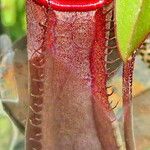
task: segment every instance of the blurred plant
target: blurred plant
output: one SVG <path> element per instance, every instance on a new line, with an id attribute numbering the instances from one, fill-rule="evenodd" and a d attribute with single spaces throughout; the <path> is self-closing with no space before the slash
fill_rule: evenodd
<path id="1" fill-rule="evenodd" d="M 1 14 L 1 18 L 0 29 L 1 27 L 0 33 L 6 33 L 10 36 L 12 40 L 15 40 L 21 37 L 25 34 L 26 30 L 25 16 L 25 0 L 7 0 L 1 0 L 0 10 Z"/>

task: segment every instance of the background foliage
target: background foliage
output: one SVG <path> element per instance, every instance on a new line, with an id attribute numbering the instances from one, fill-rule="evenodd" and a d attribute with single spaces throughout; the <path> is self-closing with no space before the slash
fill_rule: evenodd
<path id="1" fill-rule="evenodd" d="M 119 49 L 122 59 L 126 62 L 131 55 L 132 55 L 135 50 L 139 48 L 139 47 L 150 32 L 150 0 L 126 0 L 116 0 L 115 8 L 116 12 L 115 11 L 116 25 L 116 32 L 118 45 Z"/>
<path id="2" fill-rule="evenodd" d="M 25 4 L 25 0 L 0 0 L 0 36 L 1 34 L 5 34 L 9 35 L 13 42 L 25 35 L 26 31 L 26 23 Z M 20 136 L 19 137 L 19 141 L 16 143 L 14 148 L 11 147 L 13 147 L 12 143 L 18 136 L 19 135 L 15 135 L 14 134 L 14 129 L 13 128 L 10 121 L 3 111 L 2 112 L 2 107 L 0 103 L 0 149 L 3 150 L 22 150 L 22 144 L 20 145 Z M 18 130 L 17 133 L 15 133 L 16 134 L 18 134 Z M 14 136 L 12 138 L 12 136 L 13 134 Z"/>
<path id="3" fill-rule="evenodd" d="M 0 34 L 5 33 L 6 33 L 10 36 L 13 41 L 21 37 L 25 34 L 26 30 L 26 26 L 25 19 L 26 21 L 25 8 L 25 0 L 0 0 L 1 1 L 0 12 L 1 16 L 0 29 Z"/>

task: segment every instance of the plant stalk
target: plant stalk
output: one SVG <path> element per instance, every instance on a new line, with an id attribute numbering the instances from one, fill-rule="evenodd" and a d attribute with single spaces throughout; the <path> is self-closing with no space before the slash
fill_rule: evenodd
<path id="1" fill-rule="evenodd" d="M 132 88 L 133 72 L 134 68 L 135 56 L 133 55 L 125 64 L 124 62 L 123 71 L 123 100 L 124 116 L 124 133 L 126 149 L 129 150 L 134 150 L 136 149 L 135 144 L 134 134 L 133 129 L 133 111 L 132 94 Z"/>

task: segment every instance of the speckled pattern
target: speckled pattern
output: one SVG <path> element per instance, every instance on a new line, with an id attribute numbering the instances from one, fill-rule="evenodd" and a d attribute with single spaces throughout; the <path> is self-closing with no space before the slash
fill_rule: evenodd
<path id="1" fill-rule="evenodd" d="M 57 150 L 99 150 L 101 146 L 106 150 L 110 148 L 113 150 L 121 149 L 121 146 L 117 138 L 115 132 L 118 126 L 113 126 L 112 123 L 116 119 L 109 105 L 106 85 L 109 74 L 106 67 L 107 46 L 110 19 L 107 15 L 111 15 L 111 11 L 100 9 L 95 11 L 83 12 L 60 12 L 46 9 L 38 5 L 32 1 L 28 0 L 27 5 L 28 35 L 28 55 L 30 71 L 30 102 L 28 123 L 27 127 L 26 146 L 27 150 L 50 150 L 48 149 Z"/>

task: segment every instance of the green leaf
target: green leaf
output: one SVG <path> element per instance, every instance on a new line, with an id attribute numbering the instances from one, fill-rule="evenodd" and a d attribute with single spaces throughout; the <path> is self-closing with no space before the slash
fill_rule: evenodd
<path id="1" fill-rule="evenodd" d="M 124 61 L 128 61 L 127 60 L 138 47 L 139 49 L 139 47 L 146 37 L 150 31 L 150 0 L 116 0 L 115 8 L 116 28 L 116 32 L 118 45 L 121 56 Z"/>

